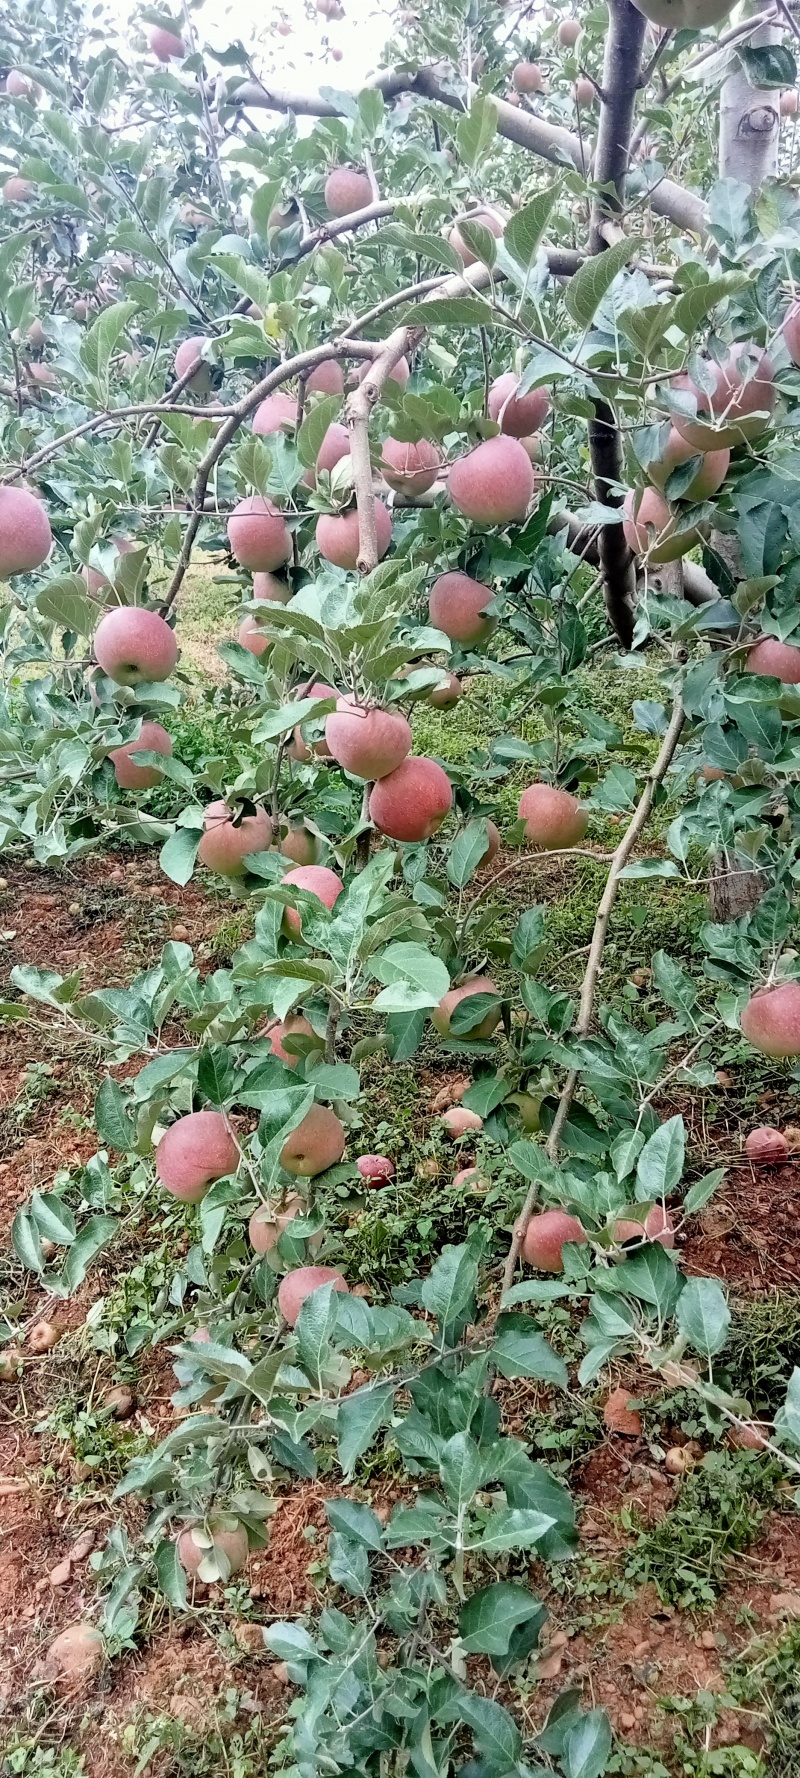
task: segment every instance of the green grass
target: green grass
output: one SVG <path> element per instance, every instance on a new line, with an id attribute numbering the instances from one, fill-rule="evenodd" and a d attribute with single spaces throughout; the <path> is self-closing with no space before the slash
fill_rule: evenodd
<path id="1" fill-rule="evenodd" d="M 731 1558 L 751 1546 L 758 1536 L 767 1509 L 779 1499 L 778 1489 L 786 1474 L 780 1464 L 752 1452 L 732 1454 L 720 1451 L 709 1453 L 699 1466 L 682 1478 L 673 1507 L 655 1527 L 641 1531 L 634 1548 L 624 1559 L 624 1579 L 637 1585 L 650 1581 L 664 1603 L 686 1610 L 711 1609 L 724 1587 Z M 636 1528 L 632 1516 L 628 1528 Z"/>
<path id="2" fill-rule="evenodd" d="M 732 1324 L 725 1349 L 724 1368 L 735 1391 L 746 1397 L 755 1413 L 771 1417 L 784 1402 L 788 1380 L 795 1366 L 800 1365 L 800 1291 L 775 1289 L 767 1294 L 735 1302 Z"/>

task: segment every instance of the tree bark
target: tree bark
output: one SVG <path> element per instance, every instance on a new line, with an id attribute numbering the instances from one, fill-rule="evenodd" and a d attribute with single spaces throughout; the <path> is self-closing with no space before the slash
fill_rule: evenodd
<path id="1" fill-rule="evenodd" d="M 778 104 L 779 94 L 773 89 L 762 89 L 751 86 L 742 68 L 738 66 L 723 83 L 720 98 L 719 158 L 720 177 L 737 179 L 757 192 L 764 181 L 777 177 L 780 118 Z M 764 26 L 752 34 L 751 47 L 760 47 L 781 41 L 782 31 L 778 26 Z"/>
<path id="2" fill-rule="evenodd" d="M 590 252 L 597 254 L 608 249 L 603 227 L 621 213 L 646 24 L 643 14 L 627 0 L 609 0 L 609 21 L 602 80 L 603 96 L 594 165 L 594 191 L 590 230 Z M 601 526 L 598 543 L 607 615 L 623 647 L 630 648 L 633 640 L 635 601 L 635 565 L 620 523 L 616 522 Z M 619 507 L 622 499 L 615 486 L 623 477 L 622 445 L 613 409 L 606 402 L 597 402 L 589 430 L 589 445 L 597 500 L 606 506 Z"/>

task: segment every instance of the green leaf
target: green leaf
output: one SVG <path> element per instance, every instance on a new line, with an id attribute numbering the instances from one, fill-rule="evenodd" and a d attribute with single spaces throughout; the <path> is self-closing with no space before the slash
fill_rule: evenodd
<path id="1" fill-rule="evenodd" d="M 61 1246 L 70 1246 L 76 1237 L 76 1223 L 72 1212 L 55 1193 L 41 1193 L 34 1191 L 30 1203 L 30 1211 L 41 1238 L 51 1240 Z"/>
<path id="2" fill-rule="evenodd" d="M 750 86 L 759 90 L 793 88 L 797 81 L 797 64 L 794 55 L 787 45 L 777 43 L 755 47 L 736 44 L 736 53 Z"/>
<path id="3" fill-rule="evenodd" d="M 154 1560 L 159 1587 L 171 1605 L 179 1611 L 187 1608 L 187 1590 L 186 1575 L 178 1558 L 177 1544 L 174 1539 L 161 1539 L 155 1551 Z"/>
<path id="4" fill-rule="evenodd" d="M 513 1771 L 522 1755 L 522 1740 L 520 1731 L 509 1711 L 492 1699 L 470 1692 L 462 1692 L 458 1697 L 455 1709 L 456 1718 L 467 1723 L 472 1730 L 479 1749 L 490 1761 L 492 1769 L 499 1774 Z"/>
<path id="5" fill-rule="evenodd" d="M 506 225 L 503 239 L 507 249 L 526 273 L 534 264 L 556 200 L 560 194 L 560 185 L 556 184 L 537 194 L 535 198 L 514 214 Z"/>
<path id="6" fill-rule="evenodd" d="M 314 1087 L 316 1096 L 328 1100 L 340 1099 L 345 1100 L 354 1100 L 359 1097 L 361 1090 L 361 1081 L 357 1070 L 349 1064 L 342 1062 L 334 1064 L 320 1063 L 309 1077 Z"/>
<path id="7" fill-rule="evenodd" d="M 232 1055 L 225 1045 L 209 1045 L 202 1048 L 199 1053 L 197 1082 L 200 1095 L 214 1106 L 220 1106 L 226 1103 L 232 1095 L 235 1071 Z"/>
<path id="8" fill-rule="evenodd" d="M 44 1271 L 45 1263 L 41 1250 L 39 1232 L 29 1209 L 25 1205 L 15 1214 L 11 1227 L 11 1241 L 14 1252 L 21 1263 L 28 1269 L 40 1274 Z"/>
<path id="9" fill-rule="evenodd" d="M 82 1284 L 93 1261 L 108 1244 L 119 1226 L 119 1220 L 116 1216 L 100 1214 L 90 1217 L 81 1229 L 69 1251 L 57 1282 L 59 1294 L 69 1295 Z"/>
<path id="10" fill-rule="evenodd" d="M 785 1401 L 776 1418 L 776 1431 L 783 1437 L 788 1437 L 795 1445 L 800 1445 L 800 1368 L 794 1367 L 788 1386 Z"/>
<path id="11" fill-rule="evenodd" d="M 498 1317 L 492 1349 L 493 1362 L 504 1377 L 511 1379 L 522 1377 L 548 1383 L 560 1388 L 568 1387 L 568 1374 L 565 1364 L 528 1317 L 518 1313 L 504 1313 Z"/>
<path id="12" fill-rule="evenodd" d="M 333 1532 L 328 1541 L 329 1573 L 330 1579 L 355 1597 L 366 1598 L 370 1587 L 371 1575 L 367 1551 L 363 1544 L 355 1542 L 337 1532 Z"/>
<path id="13" fill-rule="evenodd" d="M 680 1329 L 695 1351 L 705 1357 L 712 1357 L 726 1345 L 731 1320 L 731 1316 L 722 1287 L 717 1280 L 705 1277 L 691 1277 L 686 1282 L 677 1303 L 676 1320 Z"/>
<path id="14" fill-rule="evenodd" d="M 193 873 L 198 850 L 202 835 L 202 829 L 191 827 L 178 827 L 161 849 L 159 856 L 159 863 L 166 876 L 180 886 L 184 886 L 190 879 Z"/>
<path id="15" fill-rule="evenodd" d="M 315 1390 L 322 1392 L 324 1385 L 327 1365 L 330 1355 L 330 1337 L 336 1325 L 337 1315 L 336 1291 L 331 1283 L 314 1290 L 303 1301 L 297 1321 L 295 1333 L 299 1358 Z"/>
<path id="16" fill-rule="evenodd" d="M 424 1308 L 438 1320 L 443 1328 L 449 1327 L 466 1316 L 473 1302 L 479 1271 L 479 1254 L 475 1244 L 465 1243 L 458 1246 L 445 1246 L 421 1287 L 421 1295 Z"/>
<path id="17" fill-rule="evenodd" d="M 459 155 L 469 169 L 474 170 L 485 157 L 496 136 L 499 112 L 496 101 L 488 95 L 477 93 L 473 99 L 468 112 L 460 117 L 456 129 L 456 143 Z"/>
<path id="18" fill-rule="evenodd" d="M 68 575 L 49 583 L 38 592 L 35 599 L 36 608 L 45 619 L 80 636 L 91 635 L 97 620 L 97 607 L 87 598 L 85 586 L 78 575 Z"/>
<path id="19" fill-rule="evenodd" d="M 350 1477 L 360 1456 L 367 1450 L 378 1430 L 390 1421 L 394 1399 L 394 1387 L 390 1384 L 364 1387 L 343 1398 L 339 1403 L 337 1421 L 338 1459 L 345 1477 Z"/>
<path id="20" fill-rule="evenodd" d="M 685 1130 L 682 1117 L 677 1114 L 658 1128 L 645 1144 L 637 1162 L 636 1195 L 640 1201 L 659 1198 L 672 1191 L 682 1177 L 685 1154 Z"/>
<path id="21" fill-rule="evenodd" d="M 458 889 L 463 889 L 473 876 L 486 855 L 489 846 L 488 827 L 485 819 L 477 819 L 472 821 L 457 834 L 450 847 L 446 869 L 449 881 Z"/>
<path id="22" fill-rule="evenodd" d="M 669 308 L 670 323 L 678 326 L 685 336 L 690 337 L 719 303 L 738 292 L 750 281 L 746 273 L 727 273 L 693 286 L 676 300 Z"/>
<path id="23" fill-rule="evenodd" d="M 442 327 L 468 327 L 477 326 L 490 327 L 495 324 L 495 318 L 490 304 L 477 297 L 456 296 L 451 298 L 433 298 L 415 305 L 406 310 L 402 317 L 402 324 L 429 328 Z"/>
<path id="24" fill-rule="evenodd" d="M 551 1516 L 529 1508 L 504 1508 L 490 1514 L 475 1538 L 470 1538 L 468 1547 L 489 1555 L 505 1550 L 527 1548 L 544 1538 L 557 1521 Z"/>
<path id="25" fill-rule="evenodd" d="M 297 453 L 304 468 L 315 468 L 321 447 L 328 428 L 341 409 L 343 397 L 336 395 L 320 397 L 306 415 L 297 434 Z"/>
<path id="26" fill-rule="evenodd" d="M 447 1440 L 442 1448 L 439 1461 L 441 1479 L 449 1504 L 454 1511 L 460 1513 L 473 1499 L 483 1479 L 484 1467 L 481 1451 L 466 1431 L 460 1431 Z"/>
<path id="27" fill-rule="evenodd" d="M 265 314 L 270 310 L 273 300 L 271 280 L 264 272 L 238 257 L 213 250 L 212 255 L 213 262 L 235 287 L 250 298 Z"/>
<path id="28" fill-rule="evenodd" d="M 564 1743 L 561 1759 L 565 1778 L 600 1778 L 606 1770 L 612 1747 L 612 1737 L 609 1719 L 604 1711 L 598 1708 L 588 1712 L 569 1728 Z"/>
<path id="29" fill-rule="evenodd" d="M 94 1110 L 94 1120 L 100 1141 L 122 1154 L 133 1152 L 136 1140 L 135 1125 L 128 1111 L 125 1099 L 117 1082 L 106 1076 L 97 1093 Z"/>
<path id="30" fill-rule="evenodd" d="M 298 1623 L 277 1621 L 263 1630 L 265 1644 L 280 1659 L 288 1661 L 306 1661 L 316 1654 L 316 1646 L 307 1630 Z"/>
<path id="31" fill-rule="evenodd" d="M 459 1636 L 465 1652 L 469 1654 L 486 1654 L 490 1656 L 504 1656 L 508 1651 L 513 1634 L 519 1625 L 542 1614 L 541 1602 L 523 1586 L 508 1582 L 499 1582 L 481 1588 L 467 1600 L 461 1609 L 459 1619 Z"/>
<path id="32" fill-rule="evenodd" d="M 368 1506 L 346 1499 L 338 1499 L 325 1501 L 326 1515 L 333 1529 L 374 1551 L 380 1551 L 383 1547 L 383 1527 L 377 1516 Z"/>
<path id="33" fill-rule="evenodd" d="M 387 986 L 376 996 L 373 1004 L 374 1010 L 390 1012 L 404 1012 L 436 1006 L 450 987 L 449 973 L 443 962 L 421 945 L 409 942 L 391 944 L 372 964 L 372 974 Z"/>
<path id="34" fill-rule="evenodd" d="M 131 319 L 137 312 L 140 306 L 139 301 L 123 300 L 103 308 L 84 336 L 81 344 L 80 355 L 90 374 L 104 383 L 110 361 Z"/>
<path id="35" fill-rule="evenodd" d="M 588 259 L 570 279 L 565 292 L 565 303 L 570 316 L 582 329 L 588 327 L 597 309 L 619 273 L 642 247 L 641 241 L 634 237 L 628 237 L 603 252 Z"/>

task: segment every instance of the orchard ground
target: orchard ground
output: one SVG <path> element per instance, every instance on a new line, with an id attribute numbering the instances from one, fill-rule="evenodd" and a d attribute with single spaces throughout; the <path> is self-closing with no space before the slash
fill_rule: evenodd
<path id="1" fill-rule="evenodd" d="M 135 1635 L 94 1681 L 49 1703 L 36 1680 L 51 1637 L 89 1610 L 99 1581 L 92 1567 L 113 1523 L 135 1536 L 146 1510 L 133 1496 L 111 1506 L 111 1492 L 133 1457 L 154 1446 L 174 1424 L 174 1377 L 166 1344 L 127 1351 L 131 1328 L 162 1315 L 174 1269 L 187 1248 L 187 1212 L 113 1165 L 110 1189 L 124 1213 L 121 1232 L 72 1298 L 50 1305 L 6 1250 L 2 1291 L 21 1327 L 51 1315 L 62 1335 L 50 1354 L 27 1359 L 20 1384 L 3 1385 L 0 1478 L 4 1538 L 0 1547 L 0 1745 L 9 1771 L 77 1776 L 235 1772 L 249 1778 L 279 1767 L 291 1687 L 262 1640 L 260 1625 L 318 1609 L 337 1594 L 327 1575 L 324 1501 L 344 1491 L 336 1475 L 280 1485 L 268 1544 L 230 1584 L 198 1589 L 191 1613 L 175 1619 L 163 1597 L 149 1596 Z M 648 1778 L 717 1772 L 737 1778 L 795 1772 L 800 1754 L 793 1671 L 800 1648 L 800 1529 L 780 1466 L 709 1432 L 694 1398 L 634 1369 L 616 1369 L 608 1382 L 562 1393 L 522 1380 L 500 1385 L 505 1424 L 573 1488 L 580 1519 L 579 1553 L 571 1564 L 515 1561 L 551 1612 L 540 1653 L 498 1689 L 532 1732 L 565 1684 L 607 1709 L 619 1741 L 609 1770 Z M 680 1110 L 690 1132 L 691 1178 L 722 1165 L 726 1177 L 713 1202 L 681 1228 L 677 1241 L 686 1271 L 724 1280 L 735 1316 L 722 1370 L 756 1412 L 772 1417 L 800 1351 L 800 1164 L 754 1171 L 743 1155 L 744 1136 L 758 1122 L 792 1128 L 800 1114 L 788 1066 L 761 1060 L 731 1033 L 720 1043 L 716 1089 L 661 1095 L 656 1108 L 662 1120 Z M 363 1196 L 337 1187 L 324 1202 L 332 1246 L 326 1258 L 381 1301 L 486 1212 L 504 1249 L 522 1196 L 497 1144 L 481 1141 L 481 1193 L 452 1185 L 455 1172 L 476 1156 L 468 1137 L 454 1154 L 436 1114 L 457 1096 L 459 1071 L 431 1038 L 411 1064 L 365 1063 L 357 1146 L 395 1157 L 397 1179 Z M 125 982 L 155 961 L 169 936 L 191 943 L 203 974 L 226 963 L 252 930 L 251 910 L 203 873 L 181 890 L 161 874 L 154 851 L 114 849 L 55 873 L 9 862 L 0 903 L 6 974 L 18 962 L 83 973 L 84 988 Z M 36 1029 L 8 1022 L 0 1040 L 0 1211 L 5 1228 L 20 1204 L 64 1170 L 77 1203 L 97 1141 L 92 1120 L 98 1061 L 92 1044 L 45 1021 Z M 603 997 L 636 1023 L 660 1006 L 649 990 L 649 960 L 660 947 L 690 966 L 706 907 L 703 893 L 668 881 L 624 885 L 605 955 Z M 511 926 L 522 908 L 547 900 L 557 939 L 542 977 L 550 988 L 574 989 L 580 981 L 603 869 L 588 860 L 526 862 L 505 876 L 502 920 Z M 184 605 L 182 635 L 202 688 L 180 718 L 183 756 L 209 746 L 217 675 L 208 638 L 224 627 L 228 595 L 201 570 Z M 424 745 L 434 753 L 446 719 L 448 756 L 454 759 L 492 733 L 491 680 L 474 678 L 455 713 L 424 715 Z M 414 1494 L 388 1435 L 359 1462 L 349 1496 L 382 1508 Z M 631 698 L 648 696 L 648 668 L 621 677 L 599 665 L 585 670 L 593 707 L 625 724 Z M 573 1373 L 581 1350 L 576 1320 L 557 1302 L 536 1308 L 537 1320 Z M 637 1434 L 607 1430 L 602 1407 L 613 1385 L 626 1388 L 641 1419 Z M 120 1384 L 130 1395 L 114 1418 L 108 1392 Z M 515 863 L 505 846 L 491 873 Z M 685 1475 L 675 1474 L 675 1451 L 684 1452 Z"/>

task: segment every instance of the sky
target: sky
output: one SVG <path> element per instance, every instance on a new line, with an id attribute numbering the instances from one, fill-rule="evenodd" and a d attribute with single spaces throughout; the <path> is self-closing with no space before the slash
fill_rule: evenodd
<path id="1" fill-rule="evenodd" d="M 327 84 L 356 91 L 368 74 L 376 70 L 380 52 L 391 31 L 392 8 L 375 0 L 342 0 L 346 16 L 341 20 L 329 20 L 315 13 L 311 21 L 302 0 L 274 0 L 268 9 L 262 0 L 204 0 L 203 7 L 194 13 L 200 36 L 217 45 L 226 37 L 239 38 L 254 51 L 256 66 L 275 75 L 276 83 L 301 91 Z M 273 28 L 279 17 L 287 17 L 292 26 L 292 36 L 282 38 Z M 326 43 L 343 51 L 342 60 L 337 63 L 326 49 Z"/>

